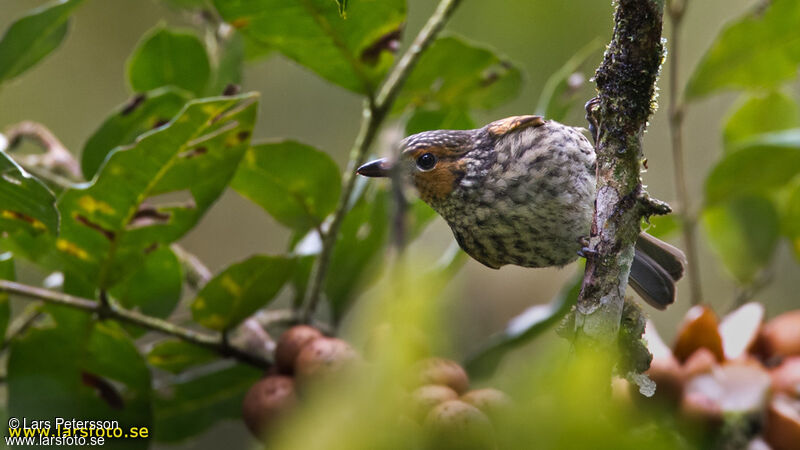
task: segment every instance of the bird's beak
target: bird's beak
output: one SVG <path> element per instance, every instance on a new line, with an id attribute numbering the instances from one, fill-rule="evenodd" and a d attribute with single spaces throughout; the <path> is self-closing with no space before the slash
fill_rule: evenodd
<path id="1" fill-rule="evenodd" d="M 363 165 L 357 169 L 357 174 L 368 177 L 389 177 L 391 169 L 391 163 L 385 158 L 375 160 L 367 163 Z"/>

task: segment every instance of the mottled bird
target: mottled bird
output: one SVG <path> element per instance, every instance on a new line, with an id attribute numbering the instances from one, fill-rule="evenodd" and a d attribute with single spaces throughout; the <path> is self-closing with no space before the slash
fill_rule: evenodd
<path id="1" fill-rule="evenodd" d="M 370 177 L 388 177 L 394 170 L 414 186 L 423 200 L 445 219 L 462 249 L 476 260 L 489 267 L 497 269 L 508 264 L 529 267 L 562 266 L 576 260 L 590 232 L 594 206 L 596 157 L 593 146 L 579 129 L 537 116 L 528 115 L 505 118 L 474 130 L 433 130 L 409 136 L 400 143 L 400 156 L 395 160 L 382 159 L 370 162 L 358 168 L 358 174 Z M 675 283 L 683 274 L 685 258 L 680 250 L 644 233 L 637 242 L 630 283 L 645 301 L 662 310 L 675 300 Z"/>

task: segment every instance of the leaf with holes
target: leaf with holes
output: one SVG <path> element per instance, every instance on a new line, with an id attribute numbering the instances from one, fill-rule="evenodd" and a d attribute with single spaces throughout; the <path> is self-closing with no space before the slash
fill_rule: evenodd
<path id="1" fill-rule="evenodd" d="M 127 73 L 131 88 L 137 92 L 143 92 L 166 86 L 173 86 L 181 88 L 198 95 L 202 95 L 208 83 L 210 75 L 210 65 L 205 48 L 200 40 L 191 32 L 172 30 L 162 27 L 157 27 L 146 35 L 138 45 L 128 61 Z"/>
<path id="2" fill-rule="evenodd" d="M 239 30 L 252 47 L 275 48 L 289 58 L 310 69 L 325 79 L 345 88 L 360 93 L 372 93 L 391 65 L 406 18 L 405 0 L 361 0 L 347 6 L 348 19 L 341 18 L 336 2 L 328 0 L 296 0 L 287 2 L 282 0 L 214 0 L 214 4 L 223 19 Z"/>
<path id="3" fill-rule="evenodd" d="M 81 156 L 81 166 L 83 174 L 86 179 L 93 178 L 100 166 L 114 148 L 133 143 L 136 137 L 147 131 L 157 128 L 166 124 L 178 113 L 191 96 L 188 92 L 173 88 L 163 88 L 152 91 L 138 94 L 116 109 L 90 137 L 84 146 Z"/>
<path id="4" fill-rule="evenodd" d="M 83 0 L 61 0 L 36 9 L 12 23 L 0 40 L 0 84 L 5 81 L 16 77 L 39 62 L 59 46 L 63 40 L 68 30 L 68 20 L 73 11 L 81 4 Z"/>
<path id="5" fill-rule="evenodd" d="M 754 280 L 759 271 L 769 263 L 773 255 L 779 238 L 780 222 L 775 206 L 767 197 L 758 195 L 742 195 L 706 209 L 703 213 L 702 219 L 708 239 L 712 247 L 720 257 L 725 267 L 741 284 L 749 284 Z"/>
<path id="6" fill-rule="evenodd" d="M 366 281 L 380 269 L 381 265 L 376 262 L 387 241 L 389 224 L 389 193 L 384 190 L 377 190 L 368 188 L 345 217 L 342 223 L 329 266 L 329 271 L 324 288 L 335 318 L 340 319 L 351 303 L 356 292 L 363 287 Z"/>
<path id="7" fill-rule="evenodd" d="M 741 99 L 728 115 L 724 123 L 723 138 L 726 151 L 732 151 L 737 148 L 737 145 L 756 135 L 794 128 L 800 126 L 800 115 L 797 104 L 789 97 L 779 91 L 773 91 L 765 95 L 746 95 Z"/>
<path id="8" fill-rule="evenodd" d="M 293 141 L 285 141 L 280 143 L 255 145 L 248 150 L 232 183 L 232 187 L 242 195 L 261 206 L 279 222 L 296 230 L 303 231 L 319 226 L 322 222 L 335 208 L 341 191 L 341 176 L 338 166 L 328 155 L 312 147 Z"/>
<path id="9" fill-rule="evenodd" d="M 10 348 L 7 380 L 9 414 L 20 417 L 40 417 L 45 412 L 56 417 L 111 418 L 119 421 L 120 427 L 151 427 L 152 417 L 150 373 L 135 345 L 116 323 L 109 321 L 94 323 L 83 313 L 84 320 L 67 324 L 62 322 L 57 326 L 33 327 L 12 342 Z M 147 448 L 149 442 L 143 438 L 115 442 L 115 448 Z"/>
<path id="10" fill-rule="evenodd" d="M 453 36 L 438 38 L 421 57 L 418 65 L 409 77 L 395 104 L 394 110 L 398 111 L 410 105 L 417 107 L 428 105 L 439 107 L 447 107 L 491 109 L 511 99 L 519 92 L 522 82 L 522 73 L 518 67 L 503 57 L 499 56 L 489 49 L 472 44 L 461 38 Z"/>
<path id="11" fill-rule="evenodd" d="M 198 346 L 179 339 L 169 339 L 156 343 L 147 355 L 147 361 L 152 366 L 175 374 L 180 373 L 190 368 L 209 363 L 217 359 L 218 355 L 210 350 Z"/>
<path id="12" fill-rule="evenodd" d="M 0 230 L 9 232 L 21 229 L 38 233 L 46 230 L 52 233 L 57 233 L 59 225 L 59 215 L 55 205 L 56 200 L 52 192 L 42 183 L 30 175 L 7 155 L 0 150 Z"/>
<path id="13" fill-rule="evenodd" d="M 782 187 L 800 173 L 800 128 L 785 131 L 758 135 L 740 144 L 739 148 L 726 155 L 712 170 L 706 179 L 705 186 L 706 203 L 714 204 L 744 193 L 769 191 Z"/>
<path id="14" fill-rule="evenodd" d="M 230 266 L 210 280 L 198 294 L 191 307 L 194 320 L 206 327 L 217 330 L 226 330 L 230 329 L 259 309 L 269 304 L 292 275 L 294 260 L 282 257 L 258 255 Z"/>
<path id="15" fill-rule="evenodd" d="M 242 96 L 193 100 L 167 125 L 140 136 L 132 146 L 115 150 L 101 167 L 93 183 L 66 190 L 59 199 L 58 206 L 63 218 L 61 234 L 55 243 L 55 249 L 64 267 L 100 289 L 107 289 L 126 277 L 142 263 L 149 253 L 159 246 L 173 242 L 193 227 L 227 186 L 248 146 L 257 108 L 255 94 L 246 94 Z"/>
<path id="16" fill-rule="evenodd" d="M 755 89 L 776 86 L 783 82 L 796 78 L 800 59 L 800 41 L 797 30 L 800 19 L 800 3 L 795 0 L 775 0 L 764 10 L 755 10 L 725 27 L 697 66 L 688 83 L 686 94 L 688 98 L 697 98 L 724 89 Z"/>
<path id="17" fill-rule="evenodd" d="M 164 390 L 157 393 L 154 403 L 155 426 L 154 431 L 155 439 L 162 442 L 177 442 L 207 431 L 215 423 L 224 419 L 240 419 L 243 398 L 247 391 L 262 375 L 261 371 L 248 366 L 237 365 L 214 372 L 168 384 Z"/>

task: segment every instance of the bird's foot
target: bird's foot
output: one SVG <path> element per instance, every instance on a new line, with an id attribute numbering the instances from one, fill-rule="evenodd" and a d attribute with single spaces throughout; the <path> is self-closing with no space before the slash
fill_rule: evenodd
<path id="1" fill-rule="evenodd" d="M 587 246 L 583 246 L 577 253 L 578 255 L 583 258 L 588 259 L 592 258 L 598 255 L 598 252 L 592 249 Z"/>
<path id="2" fill-rule="evenodd" d="M 600 99 L 599 97 L 595 97 L 586 102 L 585 107 L 586 115 L 586 119 L 589 124 L 589 130 L 595 144 L 596 146 L 598 139 L 599 125 L 597 116 L 599 108 Z"/>

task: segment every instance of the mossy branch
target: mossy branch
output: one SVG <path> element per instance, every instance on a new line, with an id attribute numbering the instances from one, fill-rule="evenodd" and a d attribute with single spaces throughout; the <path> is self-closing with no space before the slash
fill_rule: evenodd
<path id="1" fill-rule="evenodd" d="M 627 284 L 634 255 L 634 246 L 640 231 L 641 218 L 655 212 L 643 189 L 640 177 L 643 157 L 642 138 L 647 122 L 655 107 L 655 88 L 664 54 L 662 31 L 663 0 L 619 0 L 616 4 L 614 34 L 595 76 L 599 96 L 587 106 L 588 119 L 595 123 L 597 162 L 597 196 L 589 246 L 591 254 L 587 261 L 583 283 L 575 313 L 576 340 L 579 347 L 587 345 L 613 348 L 617 340 Z"/>

